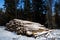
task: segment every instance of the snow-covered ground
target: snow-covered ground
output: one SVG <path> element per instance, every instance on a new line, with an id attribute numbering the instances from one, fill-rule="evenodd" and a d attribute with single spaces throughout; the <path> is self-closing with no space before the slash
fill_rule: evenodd
<path id="1" fill-rule="evenodd" d="M 15 34 L 14 32 L 10 32 L 6 30 L 3 30 L 6 28 L 2 26 L 0 26 L 0 40 L 60 40 L 60 30 L 56 29 L 53 30 L 48 36 L 44 37 L 45 36 L 40 36 L 35 39 L 36 38 L 24 36 Z"/>

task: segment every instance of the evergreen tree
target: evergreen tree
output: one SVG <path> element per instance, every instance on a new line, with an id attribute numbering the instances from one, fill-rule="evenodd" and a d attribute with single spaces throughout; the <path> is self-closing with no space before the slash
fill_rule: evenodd
<path id="1" fill-rule="evenodd" d="M 5 12 L 8 19 L 10 20 L 16 18 L 17 18 L 17 8 L 19 1 L 20 0 L 4 0 L 5 2 L 4 7 L 5 5 L 6 11 L 7 12 Z"/>
<path id="2" fill-rule="evenodd" d="M 33 10 L 34 16 L 33 17 L 35 22 L 40 22 L 38 23 L 44 24 L 45 22 L 45 16 L 44 12 L 46 11 L 45 1 L 41 0 L 32 0 L 33 6 Z"/>
<path id="3" fill-rule="evenodd" d="M 60 14 L 59 16 L 60 12 L 60 3 L 57 3 L 56 1 L 55 8 L 55 14 L 56 12 L 55 17 L 56 28 L 60 28 Z"/>

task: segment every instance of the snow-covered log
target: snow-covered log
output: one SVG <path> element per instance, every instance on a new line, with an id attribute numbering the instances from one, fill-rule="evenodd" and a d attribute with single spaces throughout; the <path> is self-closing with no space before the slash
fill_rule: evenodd
<path id="1" fill-rule="evenodd" d="M 42 25 L 38 23 L 28 21 L 24 20 L 16 19 L 12 19 L 14 20 L 8 21 L 10 22 L 6 24 L 6 29 L 10 31 L 14 31 L 18 34 L 23 34 L 32 35 L 36 37 L 36 36 L 44 34 L 49 32 L 49 29 L 45 28 L 44 25 Z"/>

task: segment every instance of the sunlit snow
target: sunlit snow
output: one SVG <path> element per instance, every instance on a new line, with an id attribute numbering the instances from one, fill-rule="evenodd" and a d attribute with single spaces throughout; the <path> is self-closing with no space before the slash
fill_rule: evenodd
<path id="1" fill-rule="evenodd" d="M 36 39 L 32 37 L 28 37 L 20 35 L 16 35 L 15 33 L 4 30 L 6 28 L 2 26 L 0 26 L 0 40 L 52 40 L 57 39 L 55 40 L 60 40 L 60 30 L 56 29 L 52 30 L 54 31 L 52 32 L 46 37 L 40 36 L 36 38 Z"/>

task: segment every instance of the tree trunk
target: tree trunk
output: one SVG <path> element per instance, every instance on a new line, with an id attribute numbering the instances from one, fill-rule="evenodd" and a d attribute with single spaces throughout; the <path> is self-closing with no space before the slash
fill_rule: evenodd
<path id="1" fill-rule="evenodd" d="M 47 16 L 48 28 L 52 28 L 52 0 L 47 0 L 48 6 L 48 10 L 47 8 L 48 11 Z"/>

